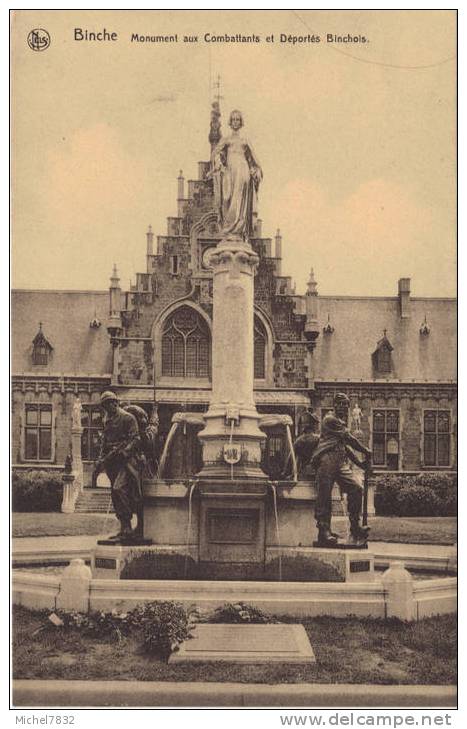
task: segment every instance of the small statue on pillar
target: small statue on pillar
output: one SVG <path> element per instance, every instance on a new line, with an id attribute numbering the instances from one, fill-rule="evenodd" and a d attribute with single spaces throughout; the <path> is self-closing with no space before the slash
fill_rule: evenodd
<path id="1" fill-rule="evenodd" d="M 351 414 L 351 430 L 356 433 L 362 433 L 361 426 L 361 419 L 363 414 L 361 409 L 359 406 L 358 401 L 356 401 L 352 409 Z"/>
<path id="2" fill-rule="evenodd" d="M 75 429 L 81 428 L 81 424 L 82 404 L 78 395 L 73 403 L 72 414 L 72 428 Z"/>

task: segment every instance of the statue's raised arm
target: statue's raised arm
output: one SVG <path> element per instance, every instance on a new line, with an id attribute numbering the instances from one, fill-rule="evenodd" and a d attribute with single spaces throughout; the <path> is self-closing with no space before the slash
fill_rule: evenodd
<path id="1" fill-rule="evenodd" d="M 212 159 L 213 165 L 213 174 L 217 176 L 216 184 L 218 213 L 223 237 L 240 238 L 246 241 L 253 233 L 253 215 L 257 209 L 257 193 L 262 177 L 262 171 L 257 157 L 249 141 L 239 133 L 243 125 L 243 118 L 240 111 L 235 110 L 231 113 L 229 123 L 232 130 L 231 135 L 222 138 L 213 151 Z"/>

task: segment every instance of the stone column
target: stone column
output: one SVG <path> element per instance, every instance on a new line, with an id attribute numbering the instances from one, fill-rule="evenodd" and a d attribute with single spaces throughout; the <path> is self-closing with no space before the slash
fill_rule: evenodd
<path id="1" fill-rule="evenodd" d="M 83 466 L 81 454 L 81 444 L 83 428 L 80 426 L 73 426 L 71 431 L 72 435 L 72 446 L 71 453 L 72 451 L 73 474 L 75 478 L 75 487 L 79 494 L 83 489 L 84 483 Z"/>
<path id="2" fill-rule="evenodd" d="M 74 513 L 75 509 L 76 496 L 75 489 L 75 476 L 71 473 L 65 473 L 62 477 L 63 488 L 63 492 L 61 508 L 61 513 Z"/>
<path id="3" fill-rule="evenodd" d="M 266 438 L 258 426 L 259 416 L 255 405 L 253 392 L 254 374 L 254 337 L 253 328 L 254 306 L 254 276 L 259 260 L 249 243 L 230 237 L 220 242 L 211 256 L 210 263 L 213 269 L 213 325 L 212 348 L 212 391 L 209 409 L 205 416 L 206 426 L 199 436 L 203 446 L 204 467 L 199 476 L 215 478 L 266 478 L 260 467 L 261 453 L 260 443 Z M 224 446 L 230 442 L 232 422 L 234 422 L 232 444 L 240 457 L 239 461 L 231 465 L 224 460 Z"/>

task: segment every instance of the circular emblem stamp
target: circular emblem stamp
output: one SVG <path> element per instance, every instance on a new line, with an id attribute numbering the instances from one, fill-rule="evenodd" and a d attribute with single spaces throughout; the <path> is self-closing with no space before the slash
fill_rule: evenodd
<path id="1" fill-rule="evenodd" d="M 29 46 L 31 50 L 36 51 L 43 51 L 47 49 L 50 45 L 51 41 L 50 36 L 47 30 L 41 28 L 37 28 L 30 31 L 28 35 L 27 40 Z"/>

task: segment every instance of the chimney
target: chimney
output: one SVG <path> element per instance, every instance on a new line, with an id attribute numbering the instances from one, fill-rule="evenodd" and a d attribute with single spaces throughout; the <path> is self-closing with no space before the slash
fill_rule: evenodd
<path id="1" fill-rule="evenodd" d="M 184 183 L 183 170 L 179 170 L 179 175 L 177 179 L 178 184 L 177 189 L 177 211 L 178 217 L 183 217 L 183 202 L 185 193 L 184 190 Z"/>
<path id="2" fill-rule="evenodd" d="M 177 177 L 178 183 L 178 190 L 177 199 L 180 200 L 184 199 L 184 182 L 183 171 L 181 170 L 180 169 L 178 179 Z"/>
<path id="3" fill-rule="evenodd" d="M 398 293 L 400 310 L 400 314 L 401 318 L 410 318 L 410 286 L 411 278 L 401 278 L 398 282 Z"/>
<path id="4" fill-rule="evenodd" d="M 282 261 L 282 237 L 279 229 L 277 229 L 275 240 L 275 247 L 276 269 L 276 273 L 279 277 L 281 275 L 282 265 L 281 267 Z"/>
<path id="5" fill-rule="evenodd" d="M 154 235 L 151 224 L 150 226 L 149 224 L 148 229 L 146 234 L 147 238 L 147 255 L 152 257 L 153 253 L 153 245 Z"/>

